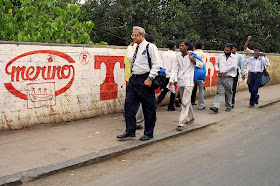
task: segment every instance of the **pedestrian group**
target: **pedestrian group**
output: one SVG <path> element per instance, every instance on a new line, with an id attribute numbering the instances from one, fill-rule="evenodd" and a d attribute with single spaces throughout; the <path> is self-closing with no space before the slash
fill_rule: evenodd
<path id="1" fill-rule="evenodd" d="M 204 93 L 205 89 L 204 84 L 205 79 L 195 79 L 196 74 L 200 69 L 205 68 L 206 56 L 203 51 L 204 47 L 203 43 L 199 40 L 194 46 L 187 41 L 179 41 L 179 46 L 180 54 L 176 54 L 176 43 L 171 40 L 168 44 L 168 49 L 161 57 L 156 46 L 153 42 L 154 40 L 152 36 L 148 36 L 143 28 L 134 25 L 131 37 L 134 41 L 127 47 L 127 54 L 125 60 L 125 80 L 127 83 L 124 116 L 125 116 L 126 128 L 125 132 L 116 138 L 121 139 L 134 138 L 136 129 L 140 129 L 144 128 L 144 134 L 139 140 L 144 141 L 153 138 L 154 129 L 156 121 L 156 109 L 170 90 L 170 97 L 168 107 L 168 111 L 175 111 L 174 103 L 177 99 L 176 107 L 180 102 L 181 110 L 178 125 L 176 130 L 182 131 L 185 125 L 194 122 L 193 105 L 197 105 L 198 110 L 206 109 L 204 102 Z M 224 45 L 224 53 L 219 55 L 215 64 L 215 69 L 218 75 L 217 82 L 217 91 L 211 108 L 209 109 L 215 113 L 219 112 L 222 97 L 225 91 L 225 101 L 226 111 L 229 112 L 234 108 L 236 91 L 239 73 L 244 81 L 245 77 L 244 66 L 249 65 L 249 71 L 247 84 L 251 95 L 250 97 L 249 108 L 253 108 L 258 102 L 259 98 L 258 91 L 261 79 L 261 76 L 265 66 L 270 66 L 270 62 L 265 53 L 261 53 L 261 45 L 255 44 L 252 51 L 247 47 L 252 37 L 249 36 L 243 48 L 246 53 L 244 57 L 237 53 L 237 45 L 228 43 Z M 151 88 L 153 81 L 157 76 L 161 66 L 165 69 L 166 78 L 161 89 L 162 90 L 157 99 L 155 96 L 155 90 Z M 195 103 L 197 88 L 199 91 L 198 104 Z M 175 87 L 177 87 L 177 98 L 176 96 Z M 141 125 L 144 121 L 144 127 Z"/>

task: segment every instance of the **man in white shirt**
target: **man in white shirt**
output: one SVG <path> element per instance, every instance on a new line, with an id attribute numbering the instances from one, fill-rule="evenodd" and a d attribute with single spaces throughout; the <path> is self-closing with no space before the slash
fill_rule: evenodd
<path id="1" fill-rule="evenodd" d="M 199 68 L 203 68 L 203 63 L 199 60 L 195 58 L 192 54 L 188 52 L 188 48 L 189 44 L 187 41 L 181 41 L 180 43 L 179 41 L 179 46 L 181 53 L 182 54 L 177 55 L 176 58 L 177 59 L 172 67 L 172 69 L 170 79 L 170 85 L 177 83 L 180 94 L 181 100 L 181 112 L 177 129 L 178 131 L 182 131 L 184 127 L 184 124 L 188 123 L 194 120 L 193 111 L 191 103 L 191 96 L 194 84 L 194 75 L 195 65 Z"/>
<path id="2" fill-rule="evenodd" d="M 237 73 L 236 69 L 237 67 L 237 60 L 235 55 L 232 55 L 231 50 L 231 44 L 227 43 L 224 48 L 224 54 L 220 54 L 215 64 L 215 70 L 216 70 L 218 74 L 217 85 L 217 92 L 213 103 L 213 107 L 209 107 L 213 112 L 218 113 L 219 108 L 222 96 L 223 96 L 224 90 L 225 90 L 226 97 L 225 102 L 226 100 L 226 111 L 230 113 L 232 106 L 232 96 L 233 92 L 232 91 L 233 81 L 233 77 L 235 77 Z"/>
<path id="3" fill-rule="evenodd" d="M 154 89 L 151 88 L 152 80 L 157 76 L 160 69 L 159 64 L 161 60 L 159 54 L 157 47 L 153 43 L 148 43 L 145 39 L 145 31 L 142 27 L 135 26 L 131 36 L 133 40 L 137 45 L 133 50 L 133 57 L 131 67 L 132 76 L 129 78 L 129 82 L 126 88 L 125 112 L 126 128 L 125 132 L 121 135 L 116 138 L 123 139 L 135 137 L 136 124 L 136 120 L 135 116 L 137 112 L 139 104 L 141 101 L 145 120 L 145 126 L 144 135 L 139 140 L 144 141 L 153 138 L 153 132 L 155 124 L 156 119 L 156 115 L 155 96 Z M 149 64 L 148 57 L 148 52 L 151 59 L 151 64 Z"/>
<path id="4" fill-rule="evenodd" d="M 175 51 L 176 47 L 176 43 L 172 41 L 168 43 L 168 46 L 169 50 L 162 55 L 163 64 L 163 68 L 167 69 L 166 70 L 166 78 L 165 82 L 163 86 L 164 88 L 161 93 L 158 97 L 157 100 L 157 104 L 160 104 L 163 99 L 164 99 L 166 95 L 169 90 L 167 87 L 167 86 L 169 82 L 170 77 L 172 69 L 172 65 L 176 59 L 176 55 Z M 175 111 L 174 103 L 175 97 L 175 93 L 171 92 L 170 93 L 170 99 L 168 107 L 168 111 Z"/>
<path id="5" fill-rule="evenodd" d="M 247 52 L 243 59 L 245 67 L 248 63 L 249 65 L 249 78 L 249 92 L 251 93 L 250 102 L 249 108 L 254 108 L 256 103 L 257 105 L 258 103 L 259 96 L 258 93 L 259 86 L 261 79 L 262 73 L 264 69 L 264 66 L 270 66 L 270 63 L 268 58 L 267 58 L 265 53 L 263 53 L 263 57 L 248 57 L 248 53 Z M 254 51 L 254 53 L 260 53 L 261 48 L 260 45 L 255 45 L 253 49 Z"/>

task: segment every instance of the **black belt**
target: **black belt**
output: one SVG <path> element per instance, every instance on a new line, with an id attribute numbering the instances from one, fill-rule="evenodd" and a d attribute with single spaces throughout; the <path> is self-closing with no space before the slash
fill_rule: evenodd
<path id="1" fill-rule="evenodd" d="M 256 74 L 261 74 L 263 72 L 251 72 L 249 73 Z"/>
<path id="2" fill-rule="evenodd" d="M 142 74 L 132 74 L 133 77 L 147 77 L 149 75 L 149 71 L 148 73 Z"/>

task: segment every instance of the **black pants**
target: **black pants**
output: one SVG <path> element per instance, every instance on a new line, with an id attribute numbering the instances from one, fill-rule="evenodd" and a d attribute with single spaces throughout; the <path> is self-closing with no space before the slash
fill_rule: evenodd
<path id="1" fill-rule="evenodd" d="M 153 89 L 144 85 L 144 81 L 148 78 L 148 74 L 143 74 L 145 75 L 135 76 L 133 75 L 129 80 L 129 82 L 126 88 L 125 112 L 126 124 L 126 132 L 135 133 L 136 127 L 136 118 L 135 118 L 139 105 L 140 101 L 142 104 L 143 111 L 145 122 L 145 127 L 144 135 L 151 136 L 153 135 L 153 131 L 155 126 L 156 116 L 155 94 Z"/>
<path id="2" fill-rule="evenodd" d="M 166 78 L 165 81 L 164 86 L 163 84 L 164 89 L 163 90 L 160 94 L 158 98 L 157 104 L 158 102 L 158 104 L 161 103 L 161 102 L 165 97 L 167 93 L 169 90 L 169 89 L 165 87 L 168 85 L 169 81 L 170 78 Z M 170 99 L 169 103 L 168 108 L 174 108 L 175 94 L 171 92 L 170 95 Z"/>
<path id="3" fill-rule="evenodd" d="M 233 93 L 232 98 L 232 105 L 236 104 L 235 103 L 235 98 L 237 87 L 238 79 L 238 75 L 235 77 L 233 77 L 233 85 L 232 89 Z"/>
<path id="4" fill-rule="evenodd" d="M 191 102 L 192 104 L 195 103 L 197 90 L 197 85 L 198 84 L 194 83 L 194 86 L 191 97 Z"/>

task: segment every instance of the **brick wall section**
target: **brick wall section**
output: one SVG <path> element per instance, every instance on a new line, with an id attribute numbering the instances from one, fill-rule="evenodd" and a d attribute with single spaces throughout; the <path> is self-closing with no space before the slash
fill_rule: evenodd
<path id="1" fill-rule="evenodd" d="M 105 114 L 120 112 L 123 108 L 125 97 L 124 64 L 123 62 L 127 47 L 105 46 L 69 45 L 3 42 L 0 43 L 0 105 L 0 130 L 14 129 L 18 129 L 42 123 L 55 123 L 88 118 Z M 206 66 L 207 70 L 206 87 L 206 96 L 214 95 L 216 90 L 216 76 L 214 70 L 215 61 L 220 52 L 218 51 L 207 51 L 207 59 Z M 271 73 L 272 79 L 271 83 L 280 83 L 279 71 L 280 55 L 269 55 L 272 66 L 267 70 Z M 240 79 L 239 85 L 238 89 L 243 89 L 247 87 L 246 83 Z M 167 49 L 160 49 L 161 54 Z"/>

